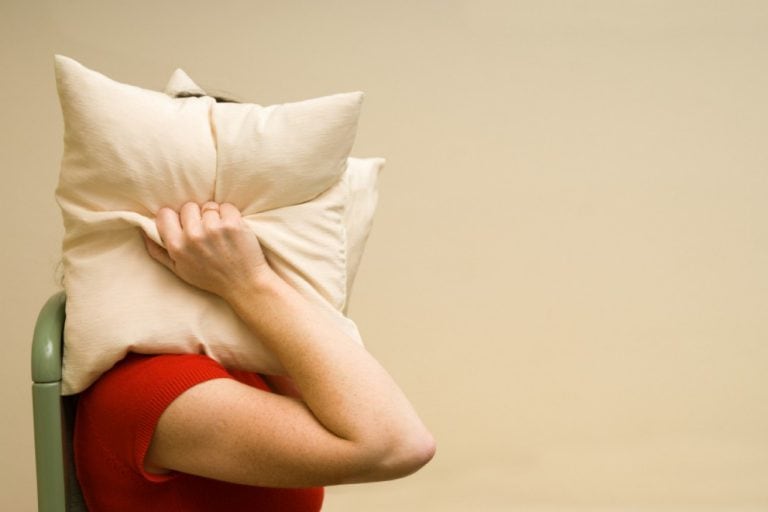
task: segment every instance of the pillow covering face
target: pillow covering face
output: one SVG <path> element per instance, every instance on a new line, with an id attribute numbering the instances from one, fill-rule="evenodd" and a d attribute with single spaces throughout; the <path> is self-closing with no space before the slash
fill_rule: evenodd
<path id="1" fill-rule="evenodd" d="M 283 367 L 221 298 L 187 284 L 147 255 L 139 230 L 162 246 L 153 217 L 163 205 L 178 210 L 187 201 L 233 202 L 258 238 L 273 270 L 337 323 L 354 341 L 362 342 L 355 323 L 346 316 L 351 288 L 371 226 L 378 198 L 377 179 L 386 159 L 350 157 L 363 95 L 360 91 L 268 106 L 246 103 L 217 103 L 211 96 L 175 98 L 181 92 L 205 94 L 181 69 L 176 70 L 163 93 L 117 82 L 65 56 L 54 56 L 58 92 L 64 120 L 64 149 L 56 198 L 62 212 L 65 231 L 62 245 L 65 289 L 67 295 L 62 395 L 81 392 L 130 351 L 144 353 L 204 353 L 229 368 L 283 375 Z"/>

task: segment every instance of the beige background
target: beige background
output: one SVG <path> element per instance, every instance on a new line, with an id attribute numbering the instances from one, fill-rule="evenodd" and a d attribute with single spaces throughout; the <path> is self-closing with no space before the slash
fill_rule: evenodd
<path id="1" fill-rule="evenodd" d="M 386 156 L 380 207 L 349 309 L 372 351 L 398 379 L 438 438 L 437 458 L 417 475 L 399 481 L 329 489 L 325 511 L 768 510 L 768 101 L 768 3 L 761 1 L 535 1 L 134 2 L 1 0 L 0 5 L 0 121 L 3 358 L 1 364 L 0 510 L 31 511 L 35 507 L 33 450 L 28 359 L 32 325 L 42 303 L 53 291 L 63 226 L 53 197 L 64 133 L 53 74 L 53 53 L 65 54 L 117 80 L 159 90 L 180 66 L 204 87 L 256 103 L 270 104 L 359 89 L 367 92 L 354 156 Z"/>

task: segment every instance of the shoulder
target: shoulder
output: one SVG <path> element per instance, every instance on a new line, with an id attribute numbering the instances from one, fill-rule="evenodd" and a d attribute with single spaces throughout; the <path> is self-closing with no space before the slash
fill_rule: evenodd
<path id="1" fill-rule="evenodd" d="M 269 387 L 257 373 L 229 371 L 216 361 L 202 354 L 171 354 L 151 355 L 130 353 L 79 395 L 75 433 L 76 455 L 84 465 L 88 454 L 104 450 L 109 453 L 99 453 L 98 457 L 107 457 L 138 475 L 145 475 L 144 459 L 161 416 L 173 402 L 192 388 L 207 382 L 221 380 L 232 382 L 239 381 L 249 386 L 268 391 Z"/>

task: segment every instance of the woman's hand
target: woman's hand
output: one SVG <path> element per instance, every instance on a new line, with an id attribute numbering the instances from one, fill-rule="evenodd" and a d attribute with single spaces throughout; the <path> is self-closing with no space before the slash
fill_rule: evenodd
<path id="1" fill-rule="evenodd" d="M 142 232 L 147 250 L 152 257 L 175 273 L 179 278 L 192 285 L 220 296 L 225 300 L 240 287 L 249 286 L 263 274 L 271 272 L 256 236 L 243 220 L 238 209 L 230 203 L 219 204 L 209 200 L 200 208 L 196 202 L 188 202 L 183 205 L 179 214 L 166 206 L 157 212 L 156 223 L 159 234 L 167 250 L 154 242 Z"/>

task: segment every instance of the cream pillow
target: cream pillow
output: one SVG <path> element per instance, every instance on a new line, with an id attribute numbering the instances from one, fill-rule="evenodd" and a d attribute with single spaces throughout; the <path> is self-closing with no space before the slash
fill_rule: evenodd
<path id="1" fill-rule="evenodd" d="M 117 82 L 67 57 L 55 55 L 56 78 L 65 126 L 63 155 L 56 199 L 62 211 L 65 231 L 63 243 L 64 285 L 67 296 L 62 394 L 80 393 L 129 351 L 148 353 L 205 353 L 225 366 L 267 373 L 284 373 L 278 362 L 220 298 L 186 284 L 147 255 L 139 229 L 161 244 L 153 219 L 160 206 L 178 208 L 187 200 L 233 202 L 257 235 L 273 269 L 332 318 L 354 339 L 361 342 L 355 323 L 345 316 L 349 294 L 370 221 L 349 216 L 364 203 L 375 208 L 377 175 L 385 159 L 355 159 L 348 156 L 354 140 L 363 92 L 353 92 L 270 106 L 217 103 L 210 97 L 172 98 L 167 94 Z"/>
<path id="2" fill-rule="evenodd" d="M 344 218 L 347 235 L 347 299 L 341 311 L 346 314 L 354 281 L 372 225 L 374 215 L 378 201 L 378 176 L 386 161 L 383 157 L 365 158 L 348 157 L 347 164 L 349 172 L 348 181 L 350 195 Z M 164 90 L 167 95 L 175 97 L 181 94 L 193 94 L 208 95 L 205 91 L 197 84 L 181 69 L 176 69 Z"/>

